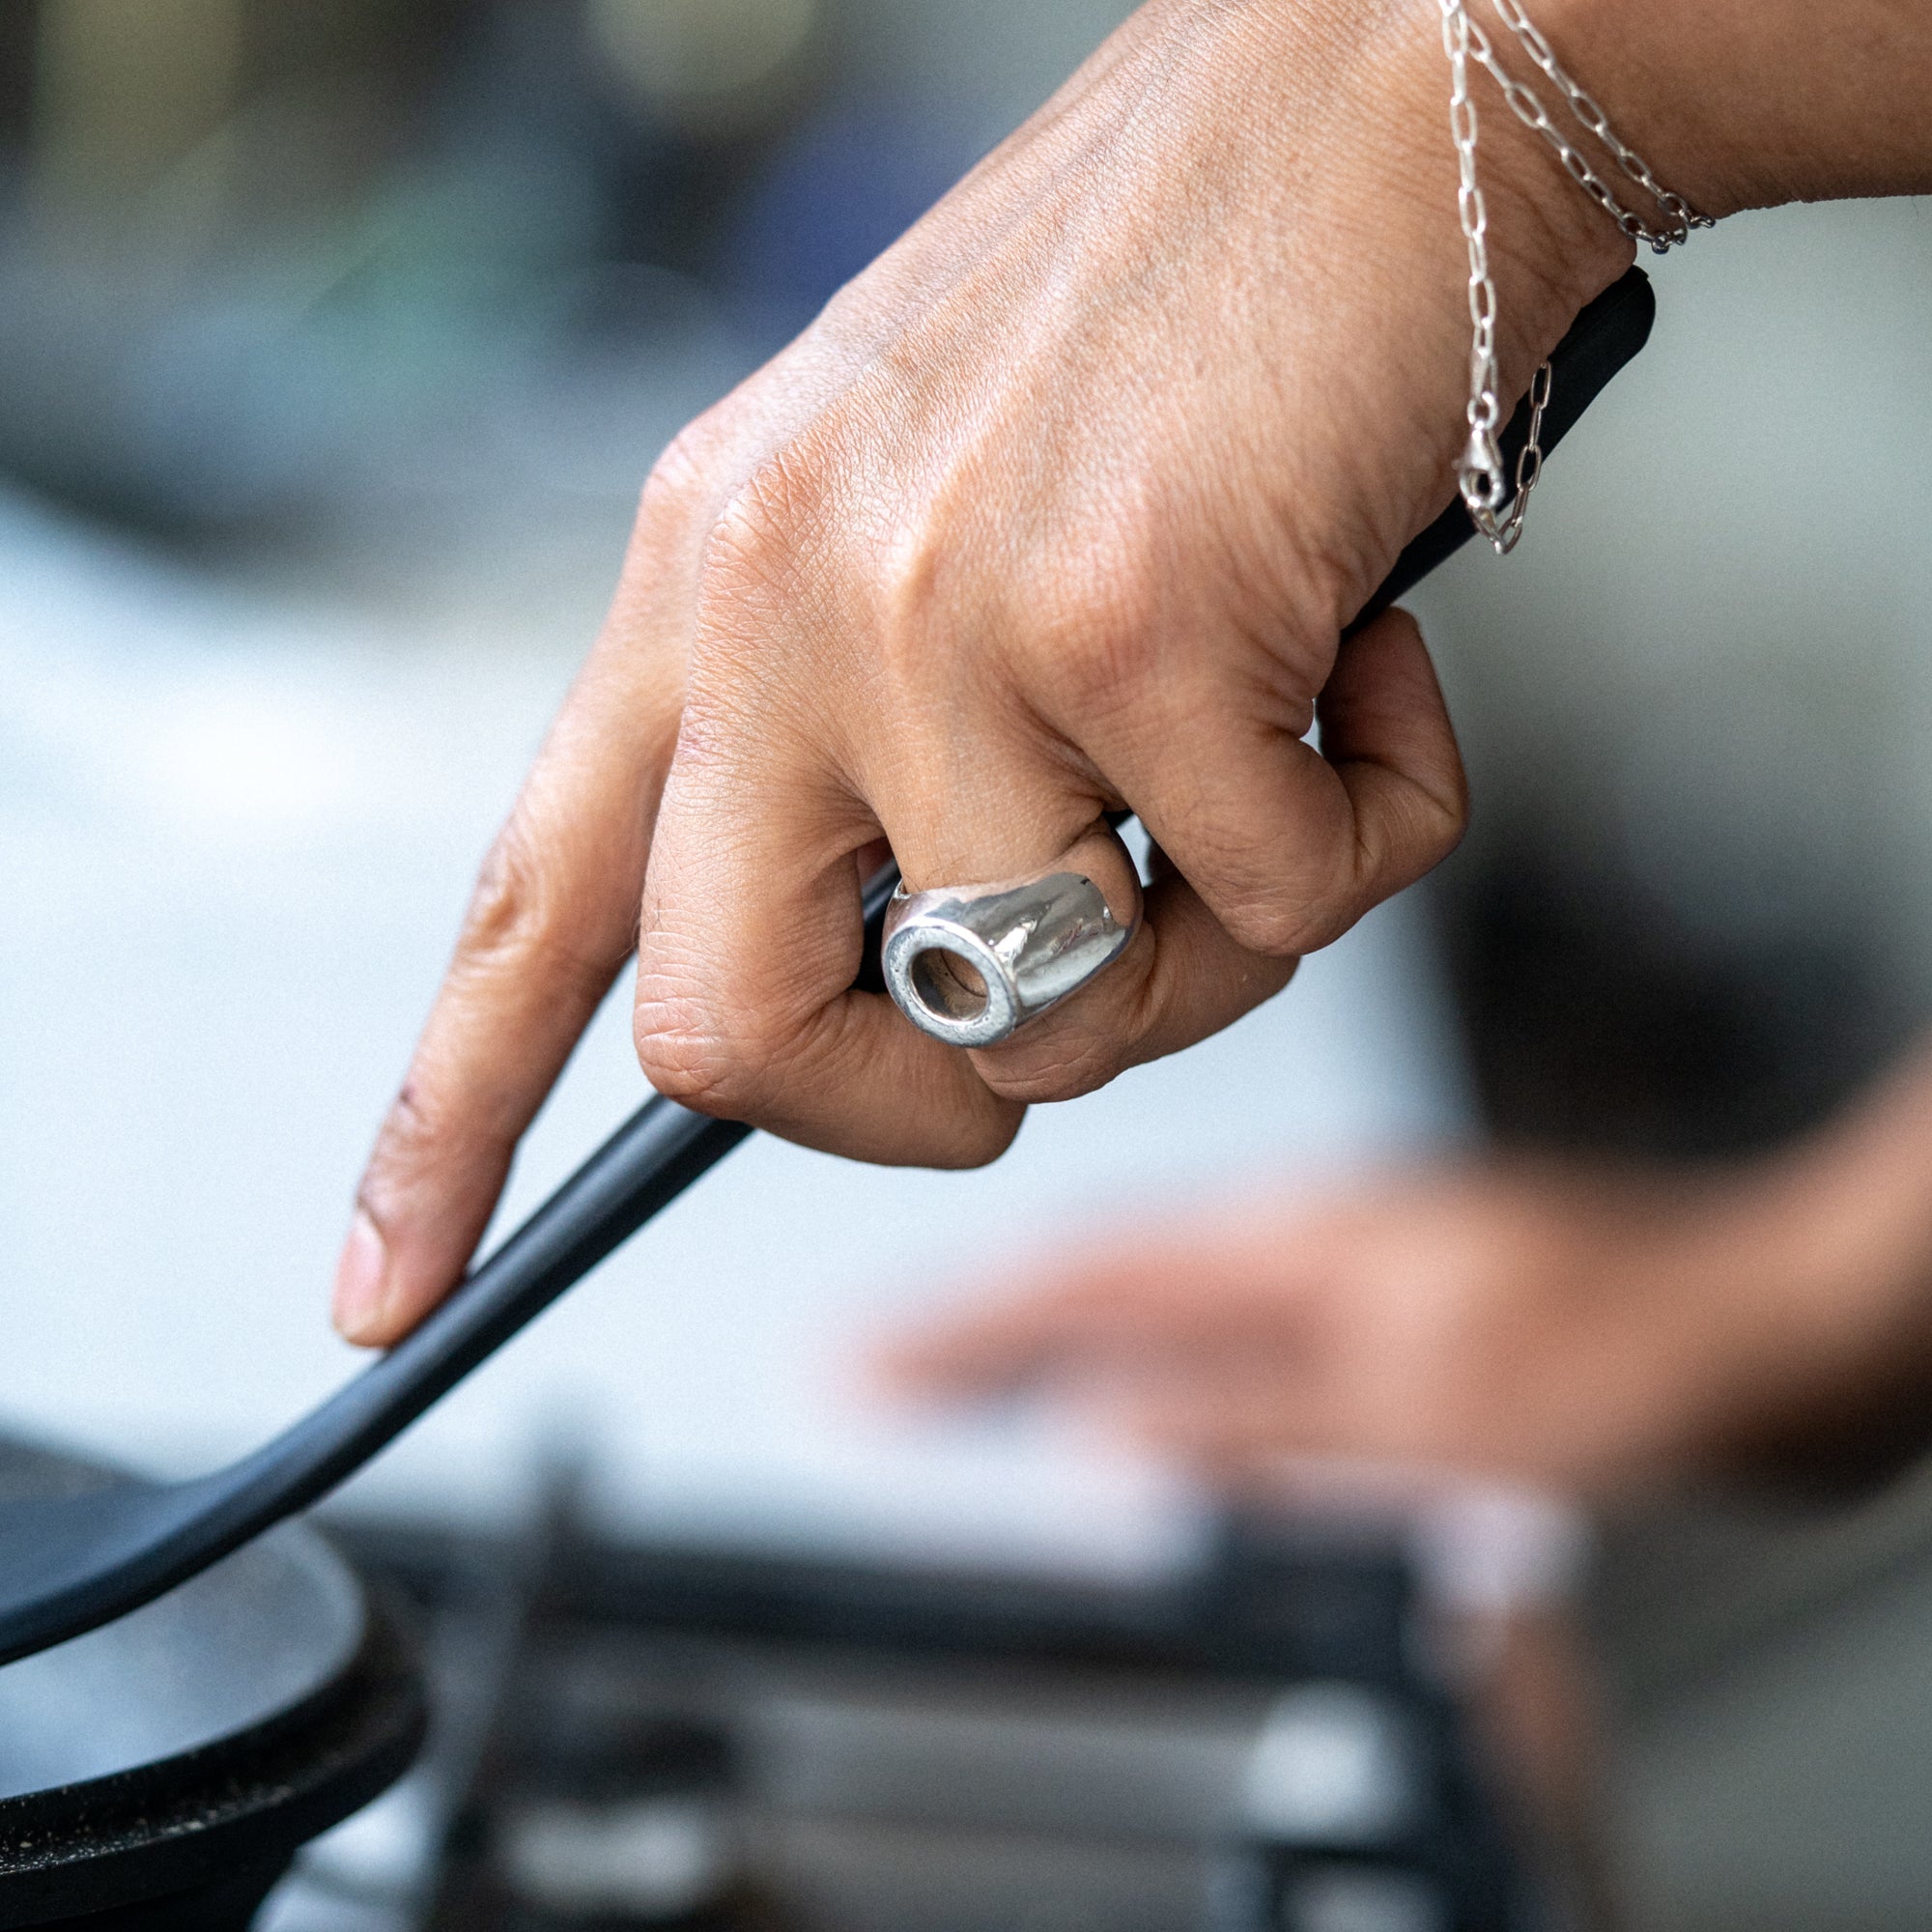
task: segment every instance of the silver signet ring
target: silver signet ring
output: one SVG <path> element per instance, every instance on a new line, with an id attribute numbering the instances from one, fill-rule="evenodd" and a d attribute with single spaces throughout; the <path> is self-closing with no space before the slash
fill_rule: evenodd
<path id="1" fill-rule="evenodd" d="M 998 1044 L 1094 979 L 1126 948 L 1136 928 L 1119 923 L 1099 887 L 1082 873 L 1059 871 L 1010 882 L 908 893 L 902 884 L 890 902 L 884 928 L 883 966 L 887 987 L 898 1008 L 915 1026 L 943 1042 L 963 1048 Z"/>

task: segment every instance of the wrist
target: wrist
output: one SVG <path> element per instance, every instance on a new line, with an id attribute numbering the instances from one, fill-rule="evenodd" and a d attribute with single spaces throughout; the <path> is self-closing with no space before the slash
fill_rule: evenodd
<path id="1" fill-rule="evenodd" d="M 1723 1275 L 1721 1399 L 1711 1405 L 1710 1459 L 1719 1464 L 1823 1484 L 1865 1482 L 1889 1474 L 1932 1440 L 1932 1191 L 1876 1143 L 1878 1121 L 1860 1116 L 1752 1167 L 1719 1188 L 1691 1274 Z"/>
<path id="2" fill-rule="evenodd" d="M 1458 157 L 1451 124 L 1452 71 L 1436 0 L 1332 0 L 1312 9 L 1305 0 L 1261 0 L 1245 13 L 1277 74 L 1283 104 L 1307 99 L 1311 37 L 1326 59 L 1320 87 L 1327 96 L 1350 96 L 1349 146 L 1322 163 L 1358 184 L 1342 201 L 1360 215 L 1360 227 L 1336 238 L 1338 256 L 1414 318 L 1408 348 L 1416 360 L 1437 360 L 1452 393 L 1466 399 L 1470 335 L 1468 249 L 1459 216 Z M 1486 215 L 1486 246 L 1497 303 L 1497 385 L 1506 414 L 1581 309 L 1626 271 L 1634 256 L 1631 241 L 1570 179 L 1537 134 L 1520 124 L 1500 92 L 1471 64 L 1468 82 L 1477 124 L 1475 169 Z M 1300 115 L 1277 114 L 1272 166 L 1287 180 L 1307 162 L 1296 151 Z M 1460 404 L 1437 423 L 1447 477 L 1468 433 Z M 1181 0 L 1221 14 L 1217 0 Z"/>
<path id="3" fill-rule="evenodd" d="M 1476 128 L 1475 173 L 1487 215 L 1487 247 L 1499 299 L 1498 354 L 1509 395 L 1514 399 L 1583 306 L 1628 269 L 1634 253 L 1631 242 L 1569 177 L 1543 139 L 1520 122 L 1495 84 L 1471 59 L 1466 75 Z M 1449 257 L 1459 337 L 1465 332 L 1467 256 L 1458 210 L 1458 165 L 1450 113 L 1452 76 L 1440 10 L 1434 0 L 1361 0 L 1382 44 L 1390 96 L 1406 123 L 1410 177 L 1432 221 L 1433 241 Z"/>
<path id="4" fill-rule="evenodd" d="M 1219 412 L 1213 437 L 1264 455 L 1256 515 L 1283 532 L 1264 619 L 1314 696 L 1331 668 L 1335 634 L 1381 580 L 1403 546 L 1450 502 L 1467 440 L 1471 355 L 1470 267 L 1458 211 L 1458 155 L 1450 125 L 1451 71 L 1434 0 L 1150 0 L 1076 81 L 1059 111 L 1056 139 L 1065 139 L 1088 98 L 1097 103 L 1106 141 L 1135 155 L 1157 147 L 1178 194 L 1173 218 L 1218 237 L 1236 297 L 1214 346 L 1239 408 Z M 1506 417 L 1582 307 L 1628 269 L 1633 244 L 1572 185 L 1499 96 L 1481 100 L 1479 169 L 1497 311 L 1495 390 Z M 1110 233 L 1130 217 L 1131 207 L 1107 214 Z"/>
<path id="5" fill-rule="evenodd" d="M 1533 16 L 1577 77 L 1663 182 L 1712 216 L 1791 202 L 1932 191 L 1932 124 L 1923 105 L 1932 95 L 1932 11 L 1916 0 L 1855 0 L 1825 10 L 1782 0 L 1534 0 Z"/>

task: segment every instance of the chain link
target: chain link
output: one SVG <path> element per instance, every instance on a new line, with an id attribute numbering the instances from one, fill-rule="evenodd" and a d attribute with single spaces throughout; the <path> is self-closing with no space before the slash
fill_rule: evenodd
<path id="1" fill-rule="evenodd" d="M 1603 107 L 1561 68 L 1548 40 L 1529 19 L 1518 0 L 1491 0 L 1496 12 L 1533 62 L 1561 92 L 1577 120 L 1612 154 L 1623 173 L 1645 191 L 1670 216 L 1671 228 L 1660 235 L 1641 225 L 1625 231 L 1643 240 L 1659 254 L 1687 241 L 1691 230 L 1715 227 L 1715 218 L 1697 212 L 1684 197 L 1661 185 L 1647 162 L 1614 131 Z"/>
<path id="2" fill-rule="evenodd" d="M 1500 554 L 1507 554 L 1520 536 L 1525 503 L 1515 503 L 1502 515 L 1509 485 L 1499 442 L 1501 415 L 1495 350 L 1497 300 L 1489 264 L 1487 209 L 1476 169 L 1479 118 L 1468 85 L 1474 28 L 1463 0 L 1438 0 L 1442 38 L 1451 71 L 1450 125 L 1459 166 L 1458 210 L 1467 256 L 1467 302 L 1473 330 L 1469 362 L 1468 439 L 1459 465 L 1459 488 L 1471 522 Z M 1548 363 L 1537 378 L 1548 388 Z"/>
<path id="3" fill-rule="evenodd" d="M 1616 135 L 1601 106 L 1560 67 L 1548 43 L 1529 20 L 1519 0 L 1491 0 L 1498 14 L 1532 61 L 1559 90 L 1576 120 L 1610 152 L 1622 172 L 1662 208 L 1669 223 L 1661 229 L 1628 207 L 1550 118 L 1534 90 L 1508 73 L 1485 31 L 1470 18 L 1466 0 L 1438 0 L 1442 41 L 1451 71 L 1450 125 L 1459 169 L 1458 211 L 1468 260 L 1467 299 L 1472 331 L 1469 366 L 1468 439 L 1458 466 L 1459 490 L 1472 524 L 1499 554 L 1509 554 L 1520 537 L 1526 507 L 1542 469 L 1541 433 L 1551 387 L 1551 366 L 1543 362 L 1531 384 L 1528 435 L 1512 475 L 1507 473 L 1500 442 L 1502 414 L 1496 355 L 1497 297 L 1489 265 L 1487 210 L 1476 169 L 1480 118 L 1468 89 L 1471 60 L 1488 71 L 1520 120 L 1551 146 L 1569 177 L 1606 212 L 1624 233 L 1661 254 L 1688 240 L 1690 230 L 1715 224 L 1658 182 L 1645 160 Z"/>
<path id="4" fill-rule="evenodd" d="M 1635 212 L 1626 206 L 1550 118 L 1538 95 L 1504 69 L 1487 35 L 1472 21 L 1469 26 L 1470 52 L 1498 87 L 1517 117 L 1548 144 L 1573 181 L 1599 204 L 1628 237 L 1647 243 L 1660 255 L 1688 240 L 1690 225 L 1688 218 L 1662 230 L 1654 228 Z"/>

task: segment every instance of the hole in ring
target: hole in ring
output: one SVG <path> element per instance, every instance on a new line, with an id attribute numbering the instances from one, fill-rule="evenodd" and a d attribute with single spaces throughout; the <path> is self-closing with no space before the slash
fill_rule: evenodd
<path id="1" fill-rule="evenodd" d="M 972 961 L 944 948 L 932 947 L 916 953 L 910 965 L 909 978 L 914 992 L 926 1010 L 939 1018 L 958 1022 L 976 1020 L 986 1011 L 989 1002 L 985 980 Z"/>

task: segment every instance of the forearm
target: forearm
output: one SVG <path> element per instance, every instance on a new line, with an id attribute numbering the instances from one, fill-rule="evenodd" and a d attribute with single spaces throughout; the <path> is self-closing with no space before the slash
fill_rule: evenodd
<path id="1" fill-rule="evenodd" d="M 1576 74 L 1667 184 L 1713 215 L 1795 201 L 1932 192 L 1932 8 L 1922 0 L 1846 0 L 1824 9 L 1801 0 L 1543 0 L 1530 11 Z"/>
<path id="2" fill-rule="evenodd" d="M 1817 1132 L 1750 1170 L 1726 1194 L 1713 1235 L 1745 1320 L 1733 1328 L 1745 1359 L 1732 1380 L 1747 1460 L 1773 1459 L 1791 1468 L 1861 1476 L 1883 1472 L 1932 1445 L 1932 1042 L 1928 1042 L 1855 1105 Z"/>
<path id="3" fill-rule="evenodd" d="M 1814 1258 L 1813 1271 L 1822 1281 L 1838 1283 L 1853 1314 L 1889 1335 L 1896 1345 L 1932 1359 L 1932 1041 L 1926 1041 L 1839 1118 L 1768 1166 L 1764 1179 L 1785 1202 L 1789 1224 Z"/>

